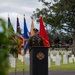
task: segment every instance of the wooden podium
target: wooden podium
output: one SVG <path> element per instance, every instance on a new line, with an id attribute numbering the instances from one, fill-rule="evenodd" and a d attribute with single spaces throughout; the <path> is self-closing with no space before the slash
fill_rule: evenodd
<path id="1" fill-rule="evenodd" d="M 48 47 L 32 47 L 31 51 L 30 52 L 30 75 L 48 75 Z"/>

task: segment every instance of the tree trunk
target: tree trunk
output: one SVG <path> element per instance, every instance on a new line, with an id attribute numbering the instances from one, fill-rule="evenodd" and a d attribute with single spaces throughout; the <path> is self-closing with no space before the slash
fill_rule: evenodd
<path id="1" fill-rule="evenodd" d="M 73 34 L 73 43 L 72 48 L 72 52 L 74 55 L 75 57 L 75 34 Z"/>

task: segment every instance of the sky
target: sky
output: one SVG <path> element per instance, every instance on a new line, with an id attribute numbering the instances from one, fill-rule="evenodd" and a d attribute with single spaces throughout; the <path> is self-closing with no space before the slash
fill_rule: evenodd
<path id="1" fill-rule="evenodd" d="M 20 26 L 20 27 L 23 33 L 23 25 L 24 27 L 23 18 L 25 16 L 23 16 L 25 13 L 26 22 L 28 30 L 30 31 L 31 23 L 31 17 L 33 13 L 34 10 L 35 12 L 36 8 L 42 8 L 42 3 L 40 2 L 37 1 L 39 0 L 0 0 L 0 18 L 3 18 L 7 23 L 8 18 L 8 14 L 9 15 L 11 22 L 16 33 L 17 18 L 18 15 Z M 34 19 L 34 26 L 38 28 L 39 30 L 39 23 L 38 25 Z M 47 1 L 49 0 L 45 0 Z"/>

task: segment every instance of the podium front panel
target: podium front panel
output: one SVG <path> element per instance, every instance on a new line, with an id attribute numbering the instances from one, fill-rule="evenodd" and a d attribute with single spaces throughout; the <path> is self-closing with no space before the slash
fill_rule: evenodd
<path id="1" fill-rule="evenodd" d="M 33 47 L 30 52 L 30 75 L 48 75 L 48 47 Z"/>

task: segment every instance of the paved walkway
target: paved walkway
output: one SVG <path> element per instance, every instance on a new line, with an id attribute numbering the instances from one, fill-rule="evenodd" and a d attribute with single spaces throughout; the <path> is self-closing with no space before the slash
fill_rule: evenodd
<path id="1" fill-rule="evenodd" d="M 48 70 L 48 75 L 75 75 L 75 71 L 70 71 L 72 70 L 67 71 L 69 70 L 65 71 L 61 71 L 55 70 L 50 70 L 49 72 Z M 30 74 L 27 70 L 26 72 L 22 73 L 24 72 L 11 73 L 8 74 L 10 75 L 30 75 Z"/>

